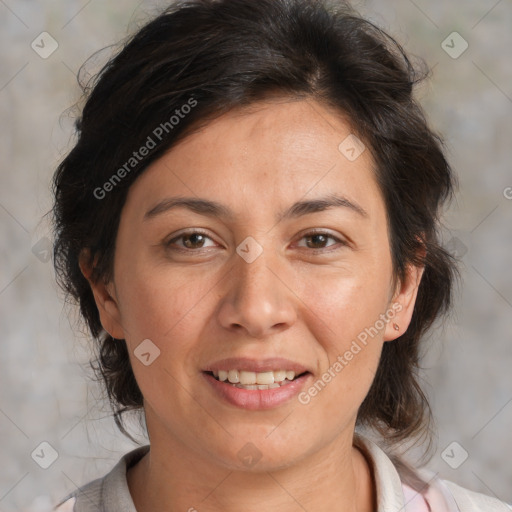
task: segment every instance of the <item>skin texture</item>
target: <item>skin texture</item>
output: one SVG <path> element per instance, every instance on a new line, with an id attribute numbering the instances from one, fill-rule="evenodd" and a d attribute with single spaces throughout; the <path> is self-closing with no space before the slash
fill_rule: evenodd
<path id="1" fill-rule="evenodd" d="M 423 269 L 410 266 L 406 280 L 394 288 L 385 206 L 374 176 L 372 157 L 367 149 L 352 163 L 337 149 L 352 130 L 341 114 L 312 100 L 273 99 L 229 112 L 186 138 L 153 164 L 132 184 L 122 214 L 116 242 L 113 282 L 91 284 L 104 328 L 115 338 L 126 339 L 135 376 L 142 392 L 152 451 L 128 472 L 129 487 L 138 511 L 173 510 L 224 511 L 273 509 L 281 512 L 338 510 L 372 512 L 376 509 L 374 482 L 367 461 L 352 444 L 357 412 L 373 381 L 383 344 L 400 336 L 408 327 Z M 372 325 L 395 304 L 400 310 L 338 374 L 305 406 L 295 398 L 273 409 L 252 411 L 226 404 L 207 385 L 201 371 L 210 363 L 226 357 L 284 357 L 304 365 L 313 373 L 309 386 L 349 349 L 357 335 Z M 211 218 L 179 207 L 143 221 L 144 214 L 164 198 L 176 196 L 198 197 L 218 201 L 234 211 L 234 219 Z M 363 207 L 367 218 L 344 206 L 277 222 L 275 215 L 297 201 L 314 199 L 336 192 Z M 162 352 L 149 367 L 142 364 L 132 353 L 142 340 L 149 338 Z M 250 235 L 264 248 L 260 256 L 249 264 L 235 250 Z M 262 458 L 253 467 L 245 467 L 236 454 L 249 441 L 258 448 Z M 207 238 L 175 238 L 193 227 L 205 231 Z M 305 236 L 317 229 L 335 239 Z M 82 265 L 84 276 L 91 272 Z"/>

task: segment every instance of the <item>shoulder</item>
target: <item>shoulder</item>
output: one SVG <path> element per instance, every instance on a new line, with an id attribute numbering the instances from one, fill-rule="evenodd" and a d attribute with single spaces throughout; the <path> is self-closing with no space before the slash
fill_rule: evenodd
<path id="1" fill-rule="evenodd" d="M 417 475 L 420 475 L 425 485 L 421 490 L 416 491 L 403 482 L 402 483 L 406 500 L 406 512 L 424 512 L 422 510 L 436 512 L 512 512 L 512 506 L 496 498 L 467 489 L 458 485 L 451 481 L 442 479 L 430 471 L 425 470 L 417 470 Z"/>
<path id="2" fill-rule="evenodd" d="M 461 511 L 468 512 L 508 512 L 512 511 L 512 506 L 496 498 L 464 488 L 453 482 L 446 480 L 438 480 L 438 486 L 447 490 L 447 491 Z"/>
<path id="3" fill-rule="evenodd" d="M 86 484 L 63 498 L 51 512 L 86 512 L 93 511 L 97 512 L 103 510 L 102 502 L 103 498 L 103 492 L 104 484 L 108 475 L 104 477 L 97 479 Z"/>
<path id="4" fill-rule="evenodd" d="M 376 486 L 378 510 L 399 510 L 403 512 L 512 512 L 512 506 L 494 497 L 478 493 L 462 487 L 450 481 L 440 478 L 438 474 L 426 468 L 416 468 L 391 449 L 381 448 L 377 443 L 360 433 L 356 433 L 354 440 L 355 445 L 361 448 L 368 459 L 372 468 Z"/>
<path id="5" fill-rule="evenodd" d="M 420 491 L 415 490 L 409 485 L 402 481 L 402 485 L 405 501 L 405 507 L 404 512 L 508 512 L 512 511 L 512 506 L 490 496 L 472 491 L 462 487 L 450 481 L 441 479 L 435 476 L 432 478 L 428 478 L 429 484 Z"/>
<path id="6" fill-rule="evenodd" d="M 136 512 L 130 493 L 126 477 L 127 469 L 143 457 L 149 450 L 149 444 L 135 449 L 121 457 L 117 463 L 105 476 L 89 482 L 63 498 L 51 512 L 97 512 L 107 510 L 111 512 L 121 511 L 126 512 Z"/>

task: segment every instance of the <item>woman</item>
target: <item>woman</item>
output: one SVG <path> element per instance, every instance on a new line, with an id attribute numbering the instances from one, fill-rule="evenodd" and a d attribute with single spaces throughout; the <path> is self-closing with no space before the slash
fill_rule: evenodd
<path id="1" fill-rule="evenodd" d="M 441 140 L 430 130 L 411 93 L 418 76 L 397 42 L 340 2 L 293 0 L 191 0 L 177 3 L 140 30 L 104 68 L 90 90 L 78 125 L 78 142 L 55 173 L 55 263 L 60 283 L 76 300 L 99 349 L 98 366 L 123 433 L 123 412 L 142 410 L 150 443 L 125 455 L 110 473 L 65 497 L 56 510 L 158 511 L 308 510 L 380 511 L 510 510 L 506 504 L 413 469 L 394 454 L 402 443 L 429 436 L 430 409 L 416 377 L 422 335 L 450 306 L 456 266 L 437 238 L 437 224 L 443 205 L 453 192 L 455 179 L 443 153 Z M 360 430 L 377 433 L 377 443 Z"/>

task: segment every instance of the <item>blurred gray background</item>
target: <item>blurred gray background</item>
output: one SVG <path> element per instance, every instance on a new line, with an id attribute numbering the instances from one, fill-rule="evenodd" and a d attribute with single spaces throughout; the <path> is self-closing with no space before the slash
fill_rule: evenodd
<path id="1" fill-rule="evenodd" d="M 101 401 L 101 388 L 90 380 L 88 336 L 78 322 L 77 310 L 63 304 L 63 298 L 54 281 L 49 242 L 51 232 L 44 214 L 51 208 L 50 183 L 52 172 L 73 144 L 73 117 L 67 110 L 80 97 L 75 76 L 81 64 L 96 51 L 125 37 L 167 2 L 124 0 L 49 0 L 42 2 L 23 0 L 0 0 L 0 101 L 1 123 L 0 152 L 0 229 L 2 244 L 0 264 L 0 314 L 2 356 L 0 360 L 0 511 L 42 512 L 76 487 L 107 472 L 121 455 L 135 446 L 115 429 L 108 405 Z M 433 127 L 445 137 L 451 161 L 460 179 L 460 189 L 444 220 L 443 241 L 462 261 L 462 282 L 453 314 L 443 329 L 435 330 L 428 340 L 423 376 L 437 422 L 436 450 L 427 467 L 460 485 L 512 502 L 512 278 L 510 267 L 512 248 L 512 4 L 511 0 L 445 0 L 357 1 L 354 6 L 397 38 L 411 54 L 424 58 L 433 70 L 431 80 L 417 91 Z M 52 461 L 48 454 L 58 457 L 46 470 L 42 466 Z"/>

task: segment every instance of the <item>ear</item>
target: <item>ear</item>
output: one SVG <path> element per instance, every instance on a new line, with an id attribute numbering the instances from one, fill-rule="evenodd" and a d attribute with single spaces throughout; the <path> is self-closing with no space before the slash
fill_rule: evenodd
<path id="1" fill-rule="evenodd" d="M 419 287 L 424 270 L 424 266 L 416 266 L 411 264 L 407 266 L 405 278 L 398 285 L 388 310 L 394 312 L 394 316 L 389 315 L 389 320 L 386 324 L 383 341 L 389 341 L 395 340 L 406 332 L 412 317 Z"/>
<path id="2" fill-rule="evenodd" d="M 121 317 L 115 293 L 115 288 L 113 283 L 104 283 L 102 279 L 95 281 L 91 279 L 92 270 L 97 261 L 97 256 L 91 266 L 90 250 L 84 249 L 80 255 L 79 260 L 79 266 L 82 273 L 88 281 L 94 296 L 95 302 L 98 309 L 101 323 L 103 327 L 113 338 L 120 339 L 124 339 L 125 337 L 121 324 Z"/>

